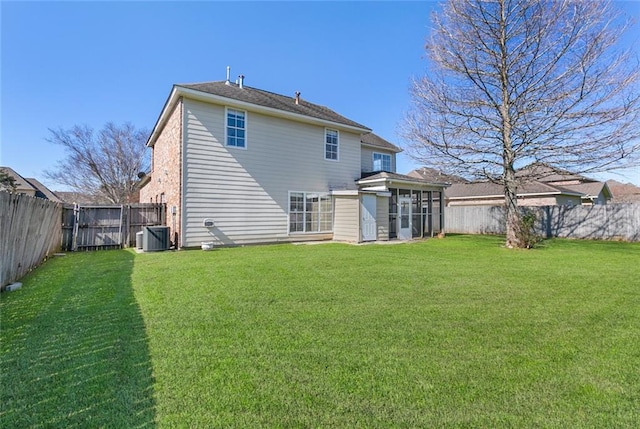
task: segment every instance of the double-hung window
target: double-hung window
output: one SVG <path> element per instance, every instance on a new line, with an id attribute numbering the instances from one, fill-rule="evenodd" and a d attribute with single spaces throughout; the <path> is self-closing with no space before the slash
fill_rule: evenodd
<path id="1" fill-rule="evenodd" d="M 382 153 L 378 153 L 374 152 L 373 155 L 373 171 L 380 171 L 391 172 L 391 155 Z"/>
<path id="2" fill-rule="evenodd" d="M 231 147 L 246 148 L 246 112 L 227 108 L 226 111 L 226 145 Z"/>
<path id="3" fill-rule="evenodd" d="M 324 193 L 298 192 L 289 192 L 289 233 L 309 233 L 330 232 L 332 229 L 332 204 L 331 195 Z"/>
<path id="4" fill-rule="evenodd" d="M 339 133 L 337 130 L 329 129 L 325 129 L 325 160 L 338 160 L 339 148 Z"/>

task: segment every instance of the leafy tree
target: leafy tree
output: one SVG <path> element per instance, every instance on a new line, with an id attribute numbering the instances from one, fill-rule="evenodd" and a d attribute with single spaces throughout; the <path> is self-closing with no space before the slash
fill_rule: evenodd
<path id="1" fill-rule="evenodd" d="M 12 192 L 16 190 L 16 187 L 15 178 L 2 169 L 0 169 L 0 191 L 7 191 Z"/>
<path id="2" fill-rule="evenodd" d="M 535 162 L 577 173 L 601 172 L 640 164 L 640 92 L 638 85 L 640 69 L 629 53 L 616 49 L 616 42 L 629 25 L 608 1 L 538 0 L 449 0 L 433 18 L 434 27 L 426 46 L 428 65 L 425 76 L 414 81 L 411 91 L 412 107 L 404 123 L 405 136 L 411 141 L 409 152 L 417 160 L 469 178 L 492 180 L 504 185 L 506 212 L 507 247 L 523 246 L 518 237 L 517 185 L 528 177 L 516 177 L 516 170 Z"/>
<path id="3" fill-rule="evenodd" d="M 74 126 L 69 129 L 49 129 L 51 136 L 46 140 L 64 147 L 67 155 L 65 159 L 57 163 L 55 170 L 45 172 L 45 176 L 56 182 L 67 186 L 76 192 L 87 194 L 100 199 L 105 199 L 115 204 L 127 203 L 135 191 L 138 180 L 138 173 L 148 171 L 149 167 L 148 152 L 145 145 L 148 135 L 147 130 L 137 130 L 130 122 L 119 126 L 109 122 L 98 132 L 87 126 Z"/>

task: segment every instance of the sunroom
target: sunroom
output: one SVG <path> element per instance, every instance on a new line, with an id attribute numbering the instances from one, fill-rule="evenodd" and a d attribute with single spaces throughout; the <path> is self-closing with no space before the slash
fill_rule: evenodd
<path id="1" fill-rule="evenodd" d="M 362 242 L 373 241 L 408 240 L 438 235 L 444 232 L 444 188 L 449 185 L 445 183 L 430 183 L 414 177 L 394 173 L 380 172 L 361 178 L 357 183 L 359 189 L 355 191 L 335 191 L 331 193 L 334 199 L 334 240 Z"/>

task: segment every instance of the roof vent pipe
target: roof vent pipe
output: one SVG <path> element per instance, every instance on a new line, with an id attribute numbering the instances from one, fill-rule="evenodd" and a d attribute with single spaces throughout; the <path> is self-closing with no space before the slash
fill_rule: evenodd
<path id="1" fill-rule="evenodd" d="M 243 89 L 243 85 L 244 75 L 239 75 L 239 88 Z"/>
<path id="2" fill-rule="evenodd" d="M 299 105 L 300 101 L 300 93 L 301 95 L 300 91 L 296 91 L 295 94 L 295 104 L 298 105 Z"/>
<path id="3" fill-rule="evenodd" d="M 230 85 L 230 66 L 227 66 L 226 69 L 226 80 L 225 84 L 228 85 Z"/>

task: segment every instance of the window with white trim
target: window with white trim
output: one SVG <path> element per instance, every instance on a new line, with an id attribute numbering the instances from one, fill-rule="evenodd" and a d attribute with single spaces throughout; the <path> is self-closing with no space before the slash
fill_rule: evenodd
<path id="1" fill-rule="evenodd" d="M 246 112 L 227 108 L 226 111 L 226 145 L 231 147 L 246 148 Z"/>
<path id="2" fill-rule="evenodd" d="M 382 171 L 391 172 L 391 155 L 382 153 L 378 153 L 374 152 L 373 155 L 373 171 Z"/>
<path id="3" fill-rule="evenodd" d="M 337 130 L 329 129 L 325 129 L 325 160 L 338 160 L 339 142 L 339 133 Z"/>
<path id="4" fill-rule="evenodd" d="M 333 208 L 331 196 L 326 193 L 300 192 L 289 192 L 289 233 L 309 233 L 332 232 L 332 208 Z"/>

